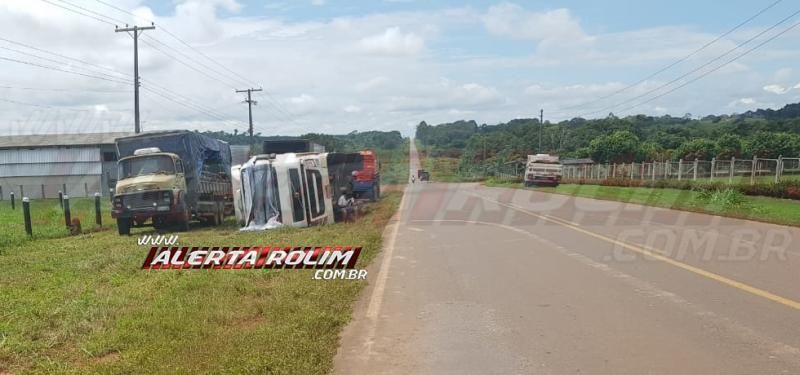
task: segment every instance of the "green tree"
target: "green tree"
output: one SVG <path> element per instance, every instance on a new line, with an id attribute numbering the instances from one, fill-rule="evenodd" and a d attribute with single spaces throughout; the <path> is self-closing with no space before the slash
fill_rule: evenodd
<path id="1" fill-rule="evenodd" d="M 768 132 L 762 131 L 755 134 L 747 143 L 747 149 L 749 154 L 755 156 L 763 158 L 776 158 L 780 156 L 789 157 L 795 157 L 800 155 L 800 137 L 794 134 Z"/>
<path id="2" fill-rule="evenodd" d="M 675 152 L 674 157 L 675 159 L 692 160 L 696 159 L 705 160 L 710 160 L 716 156 L 717 152 L 717 143 L 708 139 L 697 138 L 683 143 Z"/>
<path id="3" fill-rule="evenodd" d="M 718 139 L 716 143 L 717 153 L 716 157 L 722 159 L 728 159 L 734 157 L 738 158 L 742 157 L 743 153 L 743 144 L 742 139 L 738 135 L 732 134 L 724 134 Z"/>
<path id="4" fill-rule="evenodd" d="M 590 142 L 589 148 L 591 157 L 597 162 L 611 162 L 615 163 L 624 162 L 630 162 L 636 159 L 639 149 L 639 139 L 636 135 L 629 131 L 616 131 L 609 135 L 599 137 Z"/>

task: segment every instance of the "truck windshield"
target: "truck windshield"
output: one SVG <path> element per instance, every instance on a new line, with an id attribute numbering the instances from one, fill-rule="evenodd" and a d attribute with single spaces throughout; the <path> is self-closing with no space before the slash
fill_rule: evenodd
<path id="1" fill-rule="evenodd" d="M 175 166 L 173 160 L 169 156 L 159 155 L 155 155 L 153 156 L 146 156 L 133 158 L 120 161 L 119 168 L 119 179 L 129 178 L 138 176 L 154 174 L 175 174 Z"/>

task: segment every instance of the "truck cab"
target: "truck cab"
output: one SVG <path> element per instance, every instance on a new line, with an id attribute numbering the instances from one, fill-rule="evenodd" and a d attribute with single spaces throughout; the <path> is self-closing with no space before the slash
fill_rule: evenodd
<path id="1" fill-rule="evenodd" d="M 528 155 L 524 179 L 525 186 L 557 186 L 560 184 L 562 167 L 558 156 L 546 154 Z"/>
<path id="2" fill-rule="evenodd" d="M 141 224 L 148 219 L 153 219 L 154 226 L 158 228 L 169 223 L 184 220 L 187 213 L 181 202 L 182 195 L 186 188 L 186 183 L 184 174 L 183 161 L 175 154 L 163 152 L 157 148 L 138 149 L 134 155 L 122 158 L 118 162 L 118 177 L 112 210 L 112 216 L 118 220 L 118 228 L 122 234 L 127 234 L 134 223 Z"/>
<path id="3" fill-rule="evenodd" d="M 311 153 L 286 153 L 277 155 L 257 155 L 244 164 L 232 167 L 234 199 L 239 224 L 246 230 L 261 230 L 284 226 L 304 227 L 329 223 L 333 223 L 333 199 L 325 154 Z"/>

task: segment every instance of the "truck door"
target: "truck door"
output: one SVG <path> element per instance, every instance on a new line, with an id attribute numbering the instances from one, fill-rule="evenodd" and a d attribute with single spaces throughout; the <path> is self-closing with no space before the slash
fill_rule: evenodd
<path id="1" fill-rule="evenodd" d="M 301 175 L 301 170 L 297 168 L 290 168 L 288 169 L 292 208 L 292 220 L 293 224 L 305 223 L 306 217 L 306 208 L 303 197 L 304 190 Z"/>
<path id="2" fill-rule="evenodd" d="M 308 220 L 309 224 L 318 224 L 324 221 L 326 216 L 325 192 L 325 188 L 323 184 L 324 180 L 317 160 L 310 159 L 304 161 L 304 186 L 308 204 Z"/>

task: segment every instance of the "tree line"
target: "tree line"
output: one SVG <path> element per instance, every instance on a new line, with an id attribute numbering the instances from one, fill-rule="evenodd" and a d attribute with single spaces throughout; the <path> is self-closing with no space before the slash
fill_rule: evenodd
<path id="1" fill-rule="evenodd" d="M 591 158 L 596 161 L 617 163 L 630 162 L 726 158 L 752 158 L 800 157 L 800 104 L 790 104 L 779 110 L 757 110 L 738 115 L 707 116 L 696 120 L 688 114 L 682 117 L 641 115 L 618 118 L 612 114 L 602 119 L 575 118 L 557 123 L 545 122 L 542 126 L 537 119 L 517 119 L 496 125 L 478 124 L 474 121 L 460 121 L 430 126 L 423 121 L 416 127 L 416 138 L 435 156 L 461 157 L 462 164 L 497 162 L 501 163 L 525 158 L 528 154 L 543 153 L 557 154 L 565 158 Z"/>
<path id="2" fill-rule="evenodd" d="M 394 150 L 404 145 L 404 139 L 399 131 L 372 131 L 360 132 L 354 131 L 347 134 L 332 135 L 328 134 L 310 133 L 304 134 L 297 137 L 281 136 L 264 136 L 260 133 L 255 133 L 251 143 L 251 139 L 247 133 L 241 133 L 235 128 L 233 133 L 222 131 L 207 131 L 203 133 L 211 137 L 222 140 L 233 145 L 251 145 L 253 153 L 260 153 L 262 148 L 263 141 L 268 140 L 276 140 L 294 138 L 299 138 L 306 139 L 321 145 L 325 146 L 326 151 L 333 152 L 350 152 L 368 149 Z"/>

